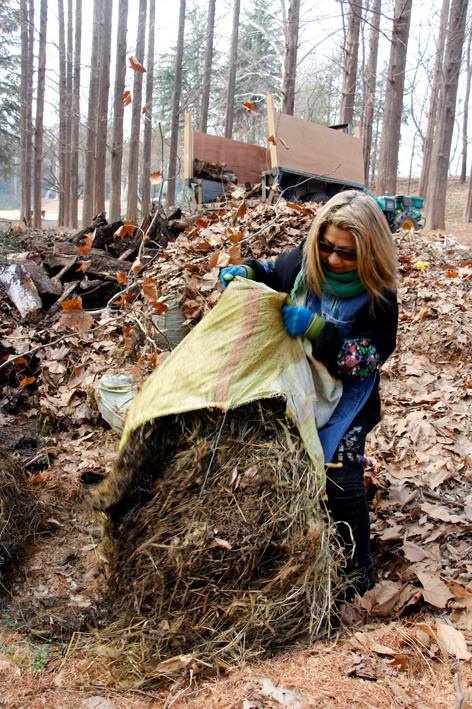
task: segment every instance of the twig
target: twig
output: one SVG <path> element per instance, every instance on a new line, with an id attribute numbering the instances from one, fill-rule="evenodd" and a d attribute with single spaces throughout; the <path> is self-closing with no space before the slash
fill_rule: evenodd
<path id="1" fill-rule="evenodd" d="M 90 315 L 98 315 L 102 314 L 107 311 L 112 304 L 122 296 L 128 292 L 137 289 L 141 286 L 141 280 L 137 280 L 122 290 L 116 293 L 109 299 L 104 307 L 100 309 L 96 310 L 85 310 L 85 312 Z"/>
<path id="2" fill-rule="evenodd" d="M 131 687 L 120 688 L 114 687 L 109 686 L 96 683 L 92 683 L 84 686 L 80 684 L 80 689 L 86 689 L 88 688 L 105 692 L 119 694 L 125 694 L 129 692 L 155 700 L 159 700 L 160 697 L 152 693 L 143 691 L 143 690 Z"/>
<path id="3" fill-rule="evenodd" d="M 454 709 L 462 709 L 464 701 L 464 694 L 462 686 L 461 679 L 460 670 L 458 669 L 454 675 L 454 684 L 456 692 L 456 700 Z"/>

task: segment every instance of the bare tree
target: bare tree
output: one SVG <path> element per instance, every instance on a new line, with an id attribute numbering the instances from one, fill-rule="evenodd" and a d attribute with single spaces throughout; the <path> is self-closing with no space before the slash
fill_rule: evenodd
<path id="1" fill-rule="evenodd" d="M 343 69 L 343 80 L 339 122 L 342 123 L 352 124 L 353 120 L 356 88 L 360 25 L 362 14 L 362 0 L 348 0 L 349 7 L 348 22 L 348 27 L 344 54 Z"/>
<path id="2" fill-rule="evenodd" d="M 32 139 L 32 100 L 33 94 L 32 90 L 33 76 L 33 48 L 29 45 L 33 42 L 33 38 L 30 34 L 30 10 L 34 13 L 33 0 L 21 0 L 20 7 L 21 53 L 21 127 L 20 131 L 21 173 L 21 218 L 29 225 L 31 217 Z"/>
<path id="3" fill-rule="evenodd" d="M 465 184 L 467 175 L 468 137 L 468 112 L 471 87 L 472 72 L 471 55 L 472 27 L 468 35 L 466 58 L 466 88 L 464 98 L 464 107 L 462 127 L 462 156 L 460 180 L 461 184 Z"/>
<path id="4" fill-rule="evenodd" d="M 209 0 L 208 7 L 208 12 L 205 56 L 204 71 L 202 91 L 202 106 L 200 130 L 206 133 L 207 131 L 209 104 L 211 81 L 211 75 L 213 56 L 214 27 L 215 21 L 215 10 L 216 0 Z"/>
<path id="5" fill-rule="evenodd" d="M 431 161 L 431 153 L 433 142 L 435 129 L 437 122 L 437 116 L 440 99 L 441 76 L 444 57 L 445 38 L 446 34 L 449 11 L 449 0 L 443 0 L 440 15 L 440 21 L 435 62 L 430 97 L 426 134 L 423 145 L 423 158 L 418 190 L 420 195 L 427 198 L 427 190 Z"/>
<path id="6" fill-rule="evenodd" d="M 151 161 L 152 139 L 153 92 L 154 72 L 154 52 L 155 30 L 155 0 L 150 0 L 147 48 L 147 62 L 146 89 L 144 123 L 143 148 L 142 175 L 142 211 L 144 215 L 148 213 L 150 201 L 150 183 Z"/>
<path id="7" fill-rule="evenodd" d="M 464 212 L 464 222 L 468 223 L 472 221 L 472 169 L 470 174 L 469 179 L 468 191 L 466 204 Z"/>
<path id="8" fill-rule="evenodd" d="M 43 124 L 45 87 L 46 57 L 47 23 L 47 0 L 41 0 L 40 9 L 39 42 L 37 88 L 34 152 L 33 189 L 34 199 L 33 226 L 36 228 L 41 228 L 42 220 L 42 176 L 43 142 L 44 128 Z"/>
<path id="9" fill-rule="evenodd" d="M 285 50 L 285 55 L 282 88 L 283 99 L 282 106 L 282 112 L 292 116 L 294 112 L 297 61 L 299 24 L 300 4 L 300 0 L 290 0 L 288 12 L 288 15 L 285 14 L 285 5 L 284 0 L 282 5 L 284 18 Z"/>
<path id="10" fill-rule="evenodd" d="M 138 183 L 140 128 L 141 120 L 143 72 L 137 67 L 135 67 L 133 86 L 132 115 L 131 122 L 131 132 L 129 144 L 128 181 L 127 215 L 129 220 L 133 221 L 137 221 L 138 203 Z M 147 0 L 140 0 L 139 9 L 136 48 L 136 58 L 139 65 L 143 66 L 144 56 Z"/>
<path id="11" fill-rule="evenodd" d="M 99 60 L 100 20 L 103 14 L 103 0 L 94 0 L 91 59 L 88 100 L 87 133 L 85 159 L 84 191 L 83 200 L 82 221 L 84 227 L 89 225 L 94 216 L 95 179 L 96 165 L 96 132 L 98 101 L 97 102 L 99 79 Z"/>
<path id="12" fill-rule="evenodd" d="M 80 127 L 80 91 L 81 57 L 82 19 L 82 0 L 76 0 L 75 9 L 75 30 L 74 34 L 75 40 L 73 58 L 72 81 L 71 120 L 71 150 L 70 173 L 70 181 L 69 185 L 70 191 L 69 204 L 70 202 L 69 222 L 71 227 L 77 228 L 78 224 L 78 204 L 79 182 L 79 149 Z"/>
<path id="13" fill-rule="evenodd" d="M 65 129 L 66 155 L 65 153 L 66 162 L 64 192 L 64 199 L 65 203 L 64 212 L 64 218 L 67 225 L 71 225 L 71 174 L 72 152 L 72 127 L 73 119 L 72 110 L 73 76 L 73 4 L 72 0 L 67 0 L 67 29 L 66 52 L 66 88 L 67 104 L 68 108 Z"/>
<path id="14" fill-rule="evenodd" d="M 430 229 L 445 229 L 445 210 L 448 172 L 453 128 L 455 119 L 457 93 L 466 22 L 467 6 L 468 0 L 453 0 L 451 1 L 442 75 L 441 102 L 438 120 L 433 143 L 429 185 L 425 207 L 425 228 Z"/>
<path id="15" fill-rule="evenodd" d="M 240 0 L 234 0 L 233 9 L 233 15 L 232 34 L 230 54 L 228 82 L 227 89 L 226 111 L 225 124 L 225 138 L 232 138 L 234 111 L 236 72 L 238 46 L 239 30 Z"/>
<path id="16" fill-rule="evenodd" d="M 372 145 L 372 139 L 374 119 L 374 110 L 376 89 L 377 67 L 379 39 L 380 16 L 381 10 L 381 0 L 374 0 L 371 12 L 371 27 L 369 39 L 369 52 L 364 80 L 364 107 L 362 119 L 362 132 L 363 148 L 364 170 L 366 184 L 368 184 Z"/>
<path id="17" fill-rule="evenodd" d="M 406 61 L 410 24 L 412 0 L 396 0 L 395 4 L 387 83 L 385 97 L 377 181 L 376 188 L 381 193 L 385 192 L 393 194 L 396 192 L 396 187 L 401 126 Z"/>
<path id="18" fill-rule="evenodd" d="M 63 0 L 58 0 L 58 40 L 59 62 L 59 164 L 58 187 L 58 225 L 62 227 L 65 223 L 65 198 L 66 164 L 66 125 L 68 108 L 66 90 L 67 86 L 66 79 L 66 55 L 65 36 L 64 7 Z"/>
<path id="19" fill-rule="evenodd" d="M 111 184 L 110 207 L 110 219 L 113 222 L 121 218 L 122 166 L 123 150 L 123 126 L 124 94 L 126 70 L 127 31 L 128 11 L 128 0 L 119 0 L 115 68 L 114 98 L 113 103 L 113 124 L 111 158 Z"/>
<path id="20" fill-rule="evenodd" d="M 94 214 L 105 211 L 106 163 L 109 88 L 110 82 L 110 60 L 112 25 L 112 8 L 113 0 L 104 0 L 102 14 L 100 20 L 98 83 L 98 94 L 95 99 L 98 105 L 96 115 L 96 172 L 94 186 Z"/>
<path id="21" fill-rule="evenodd" d="M 176 58 L 171 127 L 171 135 L 169 157 L 167 196 L 167 206 L 175 204 L 175 194 L 177 170 L 177 156 L 181 92 L 182 84 L 182 69 L 184 45 L 185 16 L 186 4 L 186 0 L 180 0 L 178 35 Z"/>

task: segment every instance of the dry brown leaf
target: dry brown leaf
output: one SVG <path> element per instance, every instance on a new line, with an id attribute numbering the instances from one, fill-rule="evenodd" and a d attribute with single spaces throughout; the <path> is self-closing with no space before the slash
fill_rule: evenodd
<path id="1" fill-rule="evenodd" d="M 83 261 L 76 269 L 75 268 L 76 272 L 86 272 L 92 263 L 91 259 L 87 261 Z"/>
<path id="2" fill-rule="evenodd" d="M 463 633 L 452 626 L 436 620 L 436 634 L 439 645 L 442 651 L 451 655 L 460 660 L 468 661 L 472 658 L 472 654 L 467 649 L 467 644 Z"/>
<path id="3" fill-rule="evenodd" d="M 130 56 L 129 59 L 129 64 L 131 69 L 136 72 L 143 73 L 147 70 L 144 67 L 138 60 L 135 56 Z"/>
<path id="4" fill-rule="evenodd" d="M 36 381 L 36 377 L 34 376 L 29 376 L 31 377 L 26 377 L 22 378 L 19 382 L 19 387 L 20 389 L 24 389 L 28 386 L 32 384 Z"/>
<path id="5" fill-rule="evenodd" d="M 162 179 L 162 175 L 160 171 L 155 171 L 151 173 L 150 173 L 149 177 L 151 185 L 156 185 L 161 183 L 163 178 Z"/>
<path id="6" fill-rule="evenodd" d="M 156 302 L 158 298 L 158 293 L 157 284 L 154 278 L 150 276 L 144 276 L 143 281 L 142 288 L 142 292 L 145 297 L 148 301 Z"/>
<path id="7" fill-rule="evenodd" d="M 77 310 L 83 310 L 82 303 L 82 299 L 79 295 L 78 297 L 66 300 L 60 303 L 63 310 L 67 312 Z"/>
<path id="8" fill-rule="evenodd" d="M 79 250 L 80 254 L 84 255 L 90 252 L 92 248 L 94 239 L 95 237 L 95 231 L 91 234 L 87 234 L 84 238 L 81 245 L 79 246 Z"/>
<path id="9" fill-rule="evenodd" d="M 453 596 L 453 594 L 445 583 L 441 579 L 438 573 L 433 573 L 414 567 L 414 571 L 420 582 L 423 588 L 423 597 L 425 601 L 438 608 L 445 608 L 448 602 Z"/>
<path id="10" fill-rule="evenodd" d="M 116 238 L 124 238 L 127 236 L 133 236 L 136 226 L 133 222 L 127 221 L 122 225 L 114 232 L 113 237 Z"/>

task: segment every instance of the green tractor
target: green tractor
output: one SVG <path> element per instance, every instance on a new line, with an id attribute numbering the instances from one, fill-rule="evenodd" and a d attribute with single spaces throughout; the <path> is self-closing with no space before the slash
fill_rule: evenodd
<path id="1" fill-rule="evenodd" d="M 424 203 L 423 198 L 409 195 L 398 195 L 394 196 L 388 195 L 384 195 L 377 198 L 379 205 L 386 217 L 392 233 L 402 230 L 416 230 L 423 226 L 422 218 L 423 220 L 422 210 Z"/>

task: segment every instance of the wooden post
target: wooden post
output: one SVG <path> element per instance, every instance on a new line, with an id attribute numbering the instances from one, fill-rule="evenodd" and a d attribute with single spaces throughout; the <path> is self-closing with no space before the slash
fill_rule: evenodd
<path id="1" fill-rule="evenodd" d="M 183 172 L 184 180 L 187 182 L 193 178 L 193 142 L 192 119 L 190 113 L 186 112 L 184 119 L 184 157 Z"/>
<path id="2" fill-rule="evenodd" d="M 268 134 L 269 138 L 271 135 L 276 142 L 277 140 L 276 129 L 275 113 L 273 97 L 271 94 L 267 94 L 266 100 L 267 110 Z M 277 148 L 274 143 L 270 142 L 269 144 L 270 154 L 271 168 L 278 168 Z"/>

